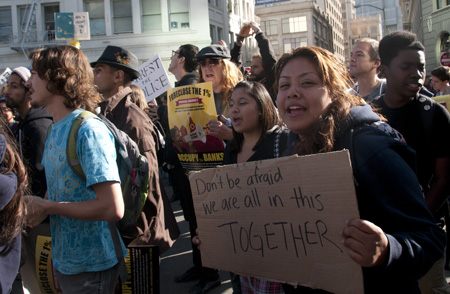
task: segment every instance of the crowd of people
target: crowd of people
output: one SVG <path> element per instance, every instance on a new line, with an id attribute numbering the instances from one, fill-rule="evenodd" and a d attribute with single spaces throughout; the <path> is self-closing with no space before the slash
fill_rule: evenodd
<path id="1" fill-rule="evenodd" d="M 211 82 L 217 115 L 223 117 L 208 121 L 209 133 L 225 143 L 223 165 L 242 163 L 296 154 L 307 155 L 349 149 L 360 218 L 350 219 L 342 229 L 342 241 L 351 259 L 363 269 L 364 293 L 450 293 L 444 271 L 449 264 L 446 254 L 446 222 L 449 218 L 448 199 L 450 192 L 450 115 L 447 109 L 428 97 L 450 94 L 450 70 L 444 65 L 432 70 L 430 78 L 426 76 L 425 49 L 414 34 L 404 31 L 388 33 L 380 42 L 370 39 L 360 39 L 353 48 L 348 69 L 330 51 L 312 46 L 295 48 L 277 60 L 269 41 L 257 24 L 252 22 L 243 26 L 230 51 L 223 42 L 201 48 L 187 43 L 173 51 L 168 70 L 176 79 L 175 87 Z M 197 222 L 188 175 L 176 155 L 183 150 L 169 129 L 167 105 L 147 103 L 141 89 L 131 84 L 139 75 L 137 57 L 127 49 L 108 45 L 97 61 L 91 63 L 81 50 L 71 46 L 59 46 L 33 51 L 30 69 L 22 66 L 13 69 L 4 98 L 0 102 L 1 117 L 0 138 L 0 260 L 0 293 L 22 293 L 23 286 L 33 293 L 39 293 L 34 255 L 38 236 L 52 237 L 52 262 L 63 293 L 114 293 L 122 281 L 121 271 L 127 245 L 157 245 L 160 253 L 169 249 L 178 237 L 179 231 L 169 201 L 179 199 L 191 236 L 193 265 L 174 279 L 179 283 L 198 280 L 188 293 L 203 294 L 222 284 L 217 269 L 203 266 L 201 258 L 201 236 L 197 235 Z M 134 227 L 121 233 L 119 255 L 113 240 L 116 229 L 109 224 L 122 218 L 125 212 L 113 135 L 101 120 L 87 120 L 79 129 L 77 139 L 77 156 L 87 179 L 80 179 L 69 166 L 66 152 L 70 130 L 74 120 L 85 110 L 103 115 L 133 140 L 147 160 L 150 177 L 148 197 Z M 230 272 L 233 293 L 329 293 L 321 289 L 291 285 Z M 260 50 L 253 55 L 249 72 L 242 66 L 241 55 L 244 39 L 254 36 Z M 159 177 L 161 168 L 169 174 L 174 193 L 170 200 Z M 425 89 L 428 81 L 433 87 Z"/>

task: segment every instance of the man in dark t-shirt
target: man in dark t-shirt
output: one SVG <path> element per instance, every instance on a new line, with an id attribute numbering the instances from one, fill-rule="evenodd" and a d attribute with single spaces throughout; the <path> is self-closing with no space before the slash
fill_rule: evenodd
<path id="1" fill-rule="evenodd" d="M 448 212 L 447 199 L 450 193 L 450 115 L 444 107 L 419 93 L 425 78 L 425 60 L 424 47 L 417 39 L 415 34 L 404 31 L 398 31 L 386 35 L 379 43 L 379 53 L 381 60 L 381 72 L 387 83 L 385 94 L 373 102 L 374 106 L 380 109 L 381 114 L 387 118 L 389 124 L 403 135 L 407 143 L 416 151 L 417 171 L 418 178 L 423 190 L 427 205 L 437 220 Z M 444 272 L 444 257 L 442 257 L 419 282 L 422 293 L 444 292 L 449 294 L 450 288 L 445 279 Z"/>

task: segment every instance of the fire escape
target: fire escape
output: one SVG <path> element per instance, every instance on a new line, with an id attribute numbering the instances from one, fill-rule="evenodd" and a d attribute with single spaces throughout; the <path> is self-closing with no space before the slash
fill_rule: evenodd
<path id="1" fill-rule="evenodd" d="M 11 40 L 10 48 L 18 52 L 22 52 L 28 60 L 30 52 L 38 48 L 54 46 L 60 45 L 66 43 L 63 41 L 55 40 L 55 30 L 50 30 L 38 31 L 36 21 L 36 15 L 38 7 L 40 0 L 32 0 L 32 3 L 26 6 L 21 23 L 19 36 L 14 36 Z"/>

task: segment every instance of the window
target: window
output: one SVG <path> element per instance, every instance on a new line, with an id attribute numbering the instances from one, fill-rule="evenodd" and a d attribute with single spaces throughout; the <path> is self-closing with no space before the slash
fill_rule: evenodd
<path id="1" fill-rule="evenodd" d="M 297 38 L 291 38 L 283 39 L 283 47 L 284 53 L 291 52 L 292 49 L 299 47 L 307 46 L 307 38 L 305 37 L 299 37 Z"/>
<path id="2" fill-rule="evenodd" d="M 85 0 L 85 9 L 89 14 L 90 31 L 91 35 L 106 35 L 105 26 L 104 2 L 104 1 L 89 0 Z"/>
<path id="3" fill-rule="evenodd" d="M 271 44 L 275 55 L 278 56 L 280 55 L 279 44 L 278 40 L 270 40 L 270 42 Z"/>
<path id="4" fill-rule="evenodd" d="M 12 36 L 12 21 L 11 8 L 9 7 L 7 8 L 0 8 L 0 42 L 8 42 Z"/>
<path id="5" fill-rule="evenodd" d="M 317 22 L 316 18 L 313 18 L 313 30 L 315 34 L 317 31 Z"/>
<path id="6" fill-rule="evenodd" d="M 115 34 L 122 33 L 133 33 L 132 14 L 131 0 L 116 0 L 111 3 L 113 14 L 112 12 L 113 22 L 113 30 Z"/>
<path id="7" fill-rule="evenodd" d="M 307 17 L 303 16 L 302 17 L 298 17 L 286 18 L 282 19 L 282 32 L 284 33 L 288 33 L 303 32 L 307 31 L 307 25 L 306 18 Z"/>
<path id="8" fill-rule="evenodd" d="M 218 40 L 224 40 L 223 37 L 223 29 L 219 27 L 217 29 L 217 34 Z"/>
<path id="9" fill-rule="evenodd" d="M 46 32 L 47 40 L 54 40 L 55 38 L 55 13 L 60 11 L 59 10 L 59 4 L 55 5 L 45 5 L 44 8 L 44 27 Z"/>
<path id="10" fill-rule="evenodd" d="M 264 32 L 266 36 L 275 35 L 279 34 L 278 33 L 277 26 L 277 21 L 275 20 L 269 20 L 267 21 L 263 21 L 261 25 L 261 28 L 263 32 Z"/>
<path id="11" fill-rule="evenodd" d="M 215 30 L 216 30 L 215 26 L 211 25 L 210 26 L 210 36 L 213 44 L 217 42 L 216 38 L 215 37 Z"/>
<path id="12" fill-rule="evenodd" d="M 184 29 L 189 28 L 189 1 L 183 0 L 170 0 L 169 5 L 169 13 L 170 29 Z"/>
<path id="13" fill-rule="evenodd" d="M 161 0 L 142 0 L 142 28 L 144 32 L 151 31 L 161 31 L 162 29 L 161 5 Z"/>
<path id="14" fill-rule="evenodd" d="M 449 52 L 450 48 L 450 34 L 446 33 L 443 33 L 440 38 L 440 52 Z"/>
<path id="15" fill-rule="evenodd" d="M 436 9 L 438 9 L 442 8 L 441 0 L 436 0 Z"/>

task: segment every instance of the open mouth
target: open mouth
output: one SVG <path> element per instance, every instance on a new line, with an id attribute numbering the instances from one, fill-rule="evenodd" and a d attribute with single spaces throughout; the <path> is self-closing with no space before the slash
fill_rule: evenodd
<path id="1" fill-rule="evenodd" d="M 232 121 L 233 125 L 237 125 L 241 123 L 242 121 L 242 119 L 238 117 L 234 117 L 236 118 L 232 118 Z"/>
<path id="2" fill-rule="evenodd" d="M 407 87 L 412 90 L 414 91 L 418 91 L 422 86 L 422 84 L 417 82 L 409 82 L 408 84 L 407 82 Z"/>
<path id="3" fill-rule="evenodd" d="M 287 110 L 288 114 L 293 115 L 304 113 L 306 110 L 306 108 L 301 106 L 289 106 Z"/>

